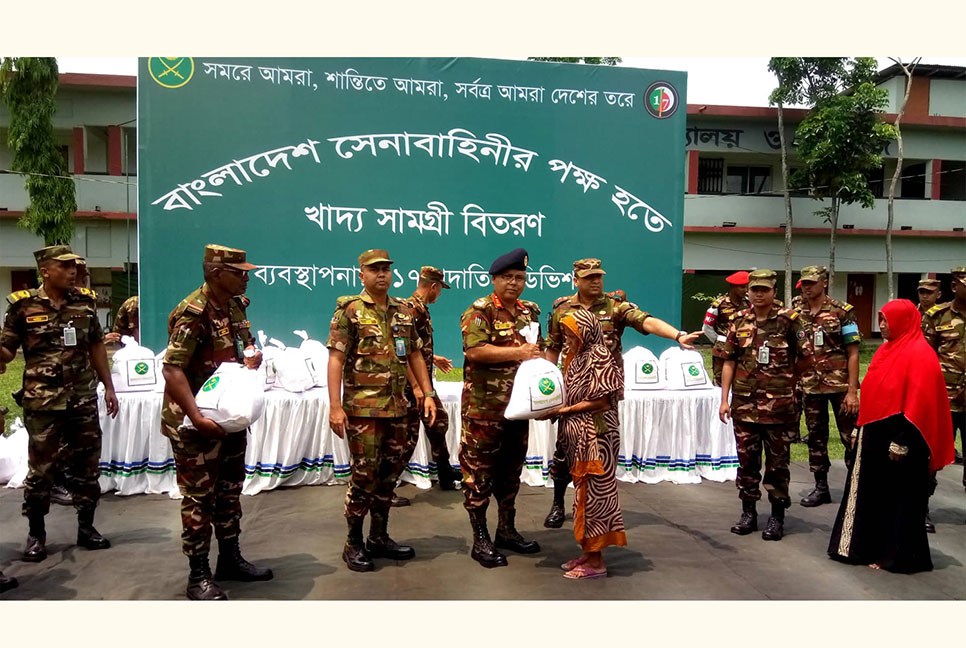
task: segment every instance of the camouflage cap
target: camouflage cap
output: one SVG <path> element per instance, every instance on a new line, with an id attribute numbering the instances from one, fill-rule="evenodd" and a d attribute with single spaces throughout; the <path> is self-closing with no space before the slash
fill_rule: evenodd
<path id="1" fill-rule="evenodd" d="M 586 258 L 575 261 L 573 265 L 573 273 L 575 277 L 582 278 L 598 274 L 602 275 L 607 273 L 601 268 L 601 262 L 599 259 L 591 258 Z"/>
<path id="2" fill-rule="evenodd" d="M 358 261 L 360 268 L 369 265 L 376 263 L 395 263 L 390 259 L 388 251 L 380 249 L 368 249 L 358 256 Z"/>
<path id="3" fill-rule="evenodd" d="M 749 273 L 749 288 L 760 286 L 771 288 L 774 288 L 777 280 L 777 274 L 775 271 L 767 269 L 759 269 Z"/>
<path id="4" fill-rule="evenodd" d="M 85 258 L 77 258 L 76 262 L 78 266 L 88 266 L 87 262 Z"/>
<path id="5" fill-rule="evenodd" d="M 82 258 L 81 256 L 73 253 L 69 245 L 55 245 L 42 248 L 34 252 L 35 260 L 38 265 L 47 261 L 64 261 L 77 260 Z"/>
<path id="6" fill-rule="evenodd" d="M 440 283 L 445 289 L 450 289 L 450 285 L 444 281 L 444 272 L 433 266 L 422 266 L 420 270 L 420 279 L 436 282 Z"/>
<path id="7" fill-rule="evenodd" d="M 246 253 L 244 250 L 229 248 L 221 245 L 213 244 L 207 244 L 204 249 L 204 262 L 208 263 L 221 264 L 235 269 L 247 271 L 257 269 L 258 266 L 247 262 L 246 257 Z"/>
<path id="8" fill-rule="evenodd" d="M 828 273 L 826 266 L 813 265 L 802 268 L 800 280 L 805 281 L 821 281 L 827 279 Z"/>
<path id="9" fill-rule="evenodd" d="M 933 290 L 939 289 L 940 285 L 940 281 L 938 279 L 930 278 L 919 280 L 918 285 L 918 289 L 922 289 Z"/>
<path id="10" fill-rule="evenodd" d="M 951 268 L 950 272 L 952 276 L 952 280 L 966 285 L 966 266 L 961 265 Z"/>

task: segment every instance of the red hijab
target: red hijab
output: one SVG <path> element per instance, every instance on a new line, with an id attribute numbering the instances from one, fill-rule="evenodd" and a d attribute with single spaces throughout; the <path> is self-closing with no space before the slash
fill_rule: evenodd
<path id="1" fill-rule="evenodd" d="M 930 448 L 930 469 L 934 471 L 954 462 L 954 453 L 950 410 L 944 380 L 936 354 L 926 341 L 921 330 L 921 316 L 915 305 L 904 299 L 896 299 L 885 304 L 880 311 L 888 324 L 889 338 L 875 353 L 862 384 L 859 415 L 857 425 L 861 426 L 902 413 L 919 431 Z"/>

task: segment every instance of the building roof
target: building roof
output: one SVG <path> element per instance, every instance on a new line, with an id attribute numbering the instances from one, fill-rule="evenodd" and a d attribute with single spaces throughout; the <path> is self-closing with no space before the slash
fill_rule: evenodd
<path id="1" fill-rule="evenodd" d="M 912 71 L 913 76 L 945 79 L 966 80 L 966 67 L 946 65 L 940 65 L 918 64 Z M 905 76 L 899 64 L 895 64 L 880 71 L 876 79 L 876 83 L 879 84 L 895 76 Z"/>
<path id="2" fill-rule="evenodd" d="M 101 74 L 61 73 L 59 77 L 60 86 L 71 87 L 104 88 L 126 88 L 135 89 L 137 80 L 136 76 Z"/>

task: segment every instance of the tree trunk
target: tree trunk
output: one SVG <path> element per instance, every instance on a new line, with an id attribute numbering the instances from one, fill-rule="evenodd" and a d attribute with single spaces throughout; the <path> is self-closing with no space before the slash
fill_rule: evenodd
<path id="1" fill-rule="evenodd" d="M 786 305 L 790 305 L 793 297 L 792 288 L 792 238 L 793 220 L 789 189 L 789 177 L 787 161 L 787 147 L 784 130 L 783 111 L 783 104 L 779 101 L 777 105 L 778 115 L 778 125 L 780 138 L 783 185 L 783 195 L 785 210 L 784 255 L 785 274 L 784 291 L 784 297 Z"/>
<path id="2" fill-rule="evenodd" d="M 895 300 L 892 235 L 894 224 L 894 205 L 895 189 L 902 170 L 903 154 L 903 143 L 900 124 L 910 94 L 912 82 L 912 75 L 909 67 L 902 64 L 900 60 L 893 59 L 902 69 L 907 77 L 904 96 L 894 124 L 897 131 L 898 152 L 896 168 L 891 181 L 888 198 L 888 210 L 886 234 L 886 265 L 888 292 L 888 300 Z M 918 59 L 912 62 L 912 67 L 914 67 Z"/>
<path id="3" fill-rule="evenodd" d="M 829 252 L 828 281 L 828 294 L 831 295 L 834 283 L 835 267 L 835 251 L 837 224 L 838 218 L 839 201 L 837 197 L 833 197 L 830 214 L 830 227 L 831 225 Z"/>

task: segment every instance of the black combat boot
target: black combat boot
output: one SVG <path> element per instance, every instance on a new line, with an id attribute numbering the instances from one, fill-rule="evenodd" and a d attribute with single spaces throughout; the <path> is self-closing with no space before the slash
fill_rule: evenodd
<path id="1" fill-rule="evenodd" d="M 0 593 L 4 592 L 17 587 L 18 583 L 17 579 L 13 577 L 6 576 L 0 571 Z"/>
<path id="2" fill-rule="evenodd" d="M 347 518 L 349 530 L 342 557 L 348 568 L 353 571 L 362 572 L 374 571 L 374 565 L 365 547 L 363 540 L 363 524 L 364 518 L 360 517 Z"/>
<path id="3" fill-rule="evenodd" d="M 495 549 L 488 532 L 486 520 L 486 509 L 468 512 L 473 530 L 473 547 L 471 553 L 471 557 L 484 567 L 489 568 L 507 566 L 507 558 Z"/>
<path id="4" fill-rule="evenodd" d="M 831 503 L 832 501 L 827 481 L 827 472 L 815 472 L 815 488 L 805 497 L 799 503 L 805 507 L 816 507 L 822 504 Z"/>
<path id="5" fill-rule="evenodd" d="M 387 513 L 378 513 L 370 510 L 370 530 L 366 545 L 366 549 L 372 558 L 389 558 L 395 560 L 409 560 L 415 557 L 414 549 L 410 546 L 397 544 L 387 533 L 388 518 Z"/>
<path id="6" fill-rule="evenodd" d="M 391 499 L 390 503 L 390 507 L 403 507 L 410 506 L 411 502 L 409 498 L 398 496 L 394 493 Z"/>
<path id="7" fill-rule="evenodd" d="M 219 553 L 214 578 L 218 580 L 241 581 L 246 582 L 271 580 L 273 576 L 272 570 L 268 568 L 260 568 L 247 561 L 240 553 L 239 537 L 218 541 Z"/>
<path id="8" fill-rule="evenodd" d="M 554 479 L 554 492 L 552 505 L 550 511 L 546 517 L 543 525 L 548 528 L 558 528 L 562 527 L 565 517 L 565 494 L 570 480 L 568 475 L 568 478 L 562 479 Z"/>
<path id="9" fill-rule="evenodd" d="M 438 484 L 441 490 L 455 490 L 459 488 L 458 482 L 462 481 L 462 472 L 453 468 L 450 463 L 449 455 L 446 449 L 444 448 L 437 462 L 438 480 Z"/>
<path id="10" fill-rule="evenodd" d="M 783 526 L 786 506 L 782 503 L 778 502 L 772 502 L 772 511 L 765 528 L 762 533 L 763 540 L 780 541 L 783 536 Z"/>
<path id="11" fill-rule="evenodd" d="M 50 495 L 50 501 L 56 504 L 66 506 L 73 506 L 73 499 L 71 494 L 65 486 L 60 484 L 56 484 L 51 488 Z"/>
<path id="12" fill-rule="evenodd" d="M 90 550 L 108 549 L 112 544 L 99 533 L 93 525 L 95 509 L 92 505 L 78 510 L 78 522 L 77 545 L 84 547 Z"/>
<path id="13" fill-rule="evenodd" d="M 499 521 L 494 543 L 497 548 L 508 549 L 523 554 L 530 554 L 540 552 L 539 544 L 535 541 L 527 541 L 519 534 L 515 528 L 515 510 L 499 511 Z"/>
<path id="14" fill-rule="evenodd" d="M 47 556 L 47 552 L 45 547 L 46 537 L 44 515 L 33 515 L 28 518 L 29 530 L 25 549 L 23 555 L 23 560 L 29 562 L 42 562 Z"/>
<path id="15" fill-rule="evenodd" d="M 739 520 L 730 530 L 733 533 L 739 535 L 747 535 L 757 530 L 757 519 L 756 501 L 742 500 L 742 513 Z"/>
<path id="16" fill-rule="evenodd" d="M 227 593 L 213 580 L 207 555 L 188 556 L 190 570 L 186 592 L 187 598 L 191 600 L 228 600 Z"/>

